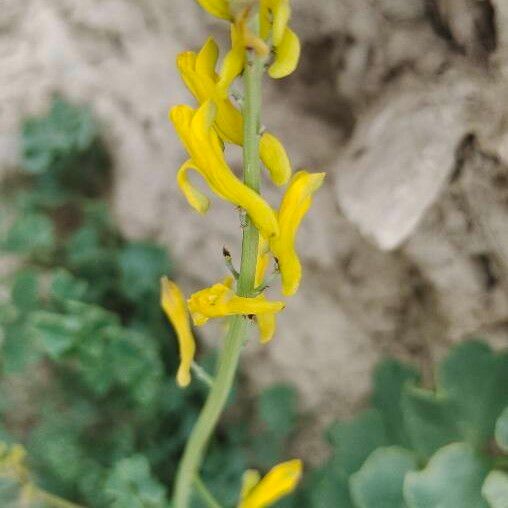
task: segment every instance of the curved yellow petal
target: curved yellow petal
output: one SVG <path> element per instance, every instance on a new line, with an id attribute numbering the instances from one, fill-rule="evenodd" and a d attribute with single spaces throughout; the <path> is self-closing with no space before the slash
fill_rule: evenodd
<path id="1" fill-rule="evenodd" d="M 279 46 L 283 38 L 285 30 L 286 30 L 291 13 L 291 9 L 289 0 L 268 0 L 269 7 L 272 17 L 272 41 L 274 46 Z"/>
<path id="2" fill-rule="evenodd" d="M 243 70 L 245 62 L 245 47 L 243 43 L 243 35 L 238 30 L 238 26 L 235 24 L 231 24 L 231 49 L 227 54 L 224 59 L 219 76 L 218 88 L 222 93 L 226 94 L 231 84 Z"/>
<path id="3" fill-rule="evenodd" d="M 255 287 L 260 286 L 263 282 L 265 277 L 266 269 L 268 265 L 270 259 L 270 255 L 268 241 L 262 237 L 259 239 L 256 266 L 255 283 Z"/>
<path id="4" fill-rule="evenodd" d="M 217 114 L 215 127 L 220 136 L 224 141 L 235 144 L 240 146 L 243 145 L 243 117 L 241 113 L 232 103 L 228 98 L 216 99 L 217 109 Z"/>
<path id="5" fill-rule="evenodd" d="M 278 301 L 269 301 L 262 295 L 252 298 L 241 297 L 236 295 L 231 298 L 227 304 L 228 313 L 224 315 L 260 315 L 270 313 L 277 313 L 285 308 L 284 302 Z"/>
<path id="6" fill-rule="evenodd" d="M 265 508 L 270 506 L 280 499 L 289 494 L 296 488 L 301 477 L 303 466 L 301 460 L 296 459 L 279 464 L 271 469 L 268 474 L 259 481 L 240 502 L 238 508 Z"/>
<path id="7" fill-rule="evenodd" d="M 196 349 L 195 342 L 190 326 L 190 322 L 183 294 L 177 285 L 166 277 L 161 278 L 161 306 L 172 324 L 178 339 L 180 351 L 180 364 L 177 374 L 177 382 L 179 386 L 185 387 L 191 382 L 191 376 L 190 372 Z"/>
<path id="8" fill-rule="evenodd" d="M 260 5 L 260 33 L 262 38 L 266 40 L 271 36 L 271 40 L 274 46 L 279 46 L 281 42 L 288 24 L 291 13 L 291 9 L 289 0 L 261 0 Z"/>
<path id="9" fill-rule="evenodd" d="M 268 203 L 257 193 L 247 186 L 237 178 L 226 163 L 220 139 L 212 126 L 215 119 L 216 107 L 212 101 L 207 101 L 196 111 L 185 105 L 172 108 L 170 115 L 172 121 L 195 166 L 204 178 L 209 186 L 219 197 L 232 203 L 244 209 L 260 232 L 262 236 L 269 238 L 278 235 L 278 223 L 274 212 Z"/>
<path id="10" fill-rule="evenodd" d="M 241 46 L 241 58 L 238 50 L 232 50 L 225 58 L 220 76 L 217 75 L 215 70 L 218 54 L 217 45 L 213 38 L 209 38 L 203 46 L 198 54 L 191 51 L 180 53 L 177 58 L 177 66 L 180 74 L 186 86 L 198 102 L 202 104 L 208 100 L 213 100 L 217 107 L 216 128 L 221 138 L 225 141 L 239 145 L 243 145 L 243 118 L 241 113 L 232 103 L 228 96 L 227 91 L 234 78 L 242 71 L 244 63 L 244 48 Z"/>
<path id="11" fill-rule="evenodd" d="M 190 50 L 177 55 L 177 67 L 184 83 L 196 100 L 201 103 L 209 99 L 215 92 L 216 85 L 214 80 L 215 74 L 210 75 L 202 73 L 198 73 L 196 70 L 198 55 Z M 200 64 L 205 65 L 203 61 Z"/>
<path id="12" fill-rule="evenodd" d="M 278 214 L 280 233 L 278 237 L 270 239 L 270 248 L 278 262 L 282 280 L 282 291 L 285 296 L 291 296 L 297 291 L 301 278 L 301 265 L 295 249 L 296 234 L 300 225 L 312 202 L 312 195 L 323 183 L 325 173 L 310 173 L 306 171 L 298 171 L 292 178 L 283 198 Z"/>
<path id="13" fill-rule="evenodd" d="M 245 472 L 242 477 L 242 482 L 241 495 L 240 493 L 241 500 L 245 499 L 256 485 L 258 484 L 261 478 L 260 473 L 256 470 L 250 469 Z"/>
<path id="14" fill-rule="evenodd" d="M 283 36 L 279 45 L 275 47 L 275 60 L 269 68 L 268 73 L 273 79 L 279 79 L 287 76 L 295 70 L 298 64 L 301 48 L 299 38 L 290 28 L 286 27 Z"/>
<path id="15" fill-rule="evenodd" d="M 285 306 L 283 302 L 271 301 L 266 300 L 263 295 L 253 298 L 240 297 L 234 294 L 229 285 L 222 283 L 218 283 L 195 293 L 188 299 L 188 305 L 193 321 L 196 326 L 201 326 L 206 323 L 208 319 L 235 315 L 254 315 L 279 312 Z"/>
<path id="16" fill-rule="evenodd" d="M 282 144 L 275 136 L 268 132 L 266 132 L 261 136 L 260 143 L 260 158 L 270 174 L 272 181 L 279 186 L 286 184 L 291 176 L 291 165 L 286 151 Z"/>
<path id="17" fill-rule="evenodd" d="M 260 35 L 262 39 L 267 40 L 269 39 L 272 26 L 272 19 L 271 4 L 270 0 L 261 0 L 259 9 L 260 31 Z"/>
<path id="18" fill-rule="evenodd" d="M 274 313 L 264 313 L 256 316 L 257 323 L 259 330 L 260 336 L 260 340 L 261 344 L 265 344 L 271 341 L 275 333 L 276 327 L 276 317 Z"/>
<path id="19" fill-rule="evenodd" d="M 217 44 L 213 37 L 209 37 L 197 55 L 195 63 L 195 70 L 198 75 L 212 77 L 216 82 L 217 76 L 215 71 L 219 53 L 219 49 Z"/>
<path id="20" fill-rule="evenodd" d="M 205 10 L 210 14 L 216 17 L 227 20 L 231 20 L 232 18 L 230 11 L 229 2 L 228 0 L 197 0 L 201 7 Z"/>
<path id="21" fill-rule="evenodd" d="M 194 170 L 200 174 L 202 173 L 195 166 L 191 160 L 187 160 L 180 168 L 177 173 L 177 182 L 182 192 L 191 206 L 199 213 L 203 214 L 207 212 L 210 203 L 208 197 L 193 186 L 189 181 L 187 177 L 187 172 L 190 170 Z"/>

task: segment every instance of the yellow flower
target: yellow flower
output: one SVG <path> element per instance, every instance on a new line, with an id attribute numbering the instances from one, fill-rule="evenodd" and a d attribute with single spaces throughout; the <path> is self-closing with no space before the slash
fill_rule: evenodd
<path id="1" fill-rule="evenodd" d="M 261 344 L 265 344 L 272 340 L 276 330 L 276 317 L 274 312 L 269 313 L 265 313 L 257 315 L 256 319 L 259 330 L 260 336 L 260 340 Z M 260 295 L 264 300 L 265 296 Z"/>
<path id="2" fill-rule="evenodd" d="M 243 120 L 240 112 L 236 109 L 227 96 L 224 83 L 232 81 L 238 69 L 239 64 L 231 57 L 229 62 L 225 59 L 222 73 L 223 87 L 219 86 L 220 77 L 216 72 L 216 67 L 218 56 L 218 47 L 214 39 L 210 37 L 198 53 L 187 51 L 177 55 L 177 66 L 184 83 L 200 105 L 209 100 L 213 100 L 217 107 L 217 113 L 215 121 L 215 125 L 222 139 L 239 145 L 242 140 Z M 243 68 L 243 59 L 241 64 Z"/>
<path id="3" fill-rule="evenodd" d="M 165 313 L 171 322 L 176 333 L 180 349 L 180 365 L 177 374 L 177 382 L 179 386 L 184 387 L 190 383 L 191 379 L 190 372 L 196 349 L 195 342 L 191 329 L 189 316 L 183 294 L 177 285 L 166 277 L 161 278 L 161 305 Z"/>
<path id="4" fill-rule="evenodd" d="M 255 281 L 255 287 L 259 287 L 264 283 L 265 273 L 270 259 L 270 255 L 268 242 L 265 238 L 260 238 L 257 257 Z M 256 319 L 260 334 L 260 343 L 265 344 L 273 338 L 276 327 L 276 320 L 275 313 L 264 313 L 256 316 Z M 266 298 L 263 294 L 258 298 Z"/>
<path id="5" fill-rule="evenodd" d="M 265 477 L 260 480 L 259 472 L 252 470 L 247 471 L 244 475 L 240 502 L 237 508 L 263 508 L 268 507 L 283 497 L 291 493 L 296 487 L 302 475 L 302 461 L 295 459 L 280 464 L 271 469 Z"/>
<path id="6" fill-rule="evenodd" d="M 275 55 L 274 61 L 269 68 L 268 72 L 271 77 L 277 79 L 285 77 L 292 73 L 297 68 L 301 50 L 300 42 L 296 34 L 288 27 L 288 23 L 291 13 L 289 0 L 261 0 L 260 12 L 261 28 L 261 35 L 265 40 L 271 37 Z"/>
<path id="7" fill-rule="evenodd" d="M 285 77 L 292 73 L 297 66 L 300 55 L 300 42 L 297 36 L 288 26 L 291 10 L 289 0 L 260 0 L 261 37 L 255 36 L 248 28 L 247 21 L 251 11 L 248 5 L 244 7 L 242 2 L 237 2 L 238 6 L 234 13 L 232 4 L 227 0 L 198 0 L 201 6 L 212 15 L 232 22 L 239 37 L 233 38 L 232 43 L 232 52 L 235 56 L 244 53 L 245 48 L 252 48 L 260 55 L 267 55 L 268 47 L 265 41 L 271 40 L 276 58 L 268 70 L 270 77 L 277 79 Z M 236 75 L 240 74 L 241 70 Z"/>
<path id="8" fill-rule="evenodd" d="M 282 278 L 282 293 L 287 296 L 293 295 L 297 290 L 300 282 L 302 270 L 295 248 L 296 234 L 302 220 L 312 203 L 312 195 L 323 183 L 325 173 L 310 173 L 306 171 L 298 171 L 292 178 L 283 198 L 278 214 L 280 233 L 277 238 L 270 239 L 270 248 L 273 254 L 277 258 Z"/>
<path id="9" fill-rule="evenodd" d="M 220 137 L 223 141 L 243 146 L 243 118 L 241 112 L 232 104 L 226 92 L 231 83 L 242 70 L 244 63 L 244 48 L 239 46 L 235 41 L 241 36 L 237 34 L 235 25 L 232 25 L 232 31 L 233 47 L 224 60 L 220 74 L 215 73 L 218 56 L 218 47 L 213 38 L 209 38 L 198 53 L 187 51 L 180 54 L 177 59 L 177 66 L 184 82 L 189 90 L 200 104 L 210 100 L 214 102 L 217 109 L 214 126 Z M 281 142 L 272 133 L 266 132 L 261 136 L 260 145 L 260 157 L 275 184 L 280 185 L 286 184 L 291 175 L 291 165 L 287 154 Z"/>
<path id="10" fill-rule="evenodd" d="M 229 0 L 197 0 L 201 7 L 212 15 L 222 19 L 231 20 L 232 18 L 230 11 Z"/>
<path id="11" fill-rule="evenodd" d="M 255 283 L 255 287 L 259 287 L 264 281 L 266 271 L 270 258 L 269 245 L 267 240 L 262 237 L 259 240 L 256 266 Z"/>
<path id="12" fill-rule="evenodd" d="M 190 169 L 197 171 L 205 180 L 211 189 L 221 198 L 245 209 L 247 213 L 257 228 L 264 237 L 269 238 L 278 234 L 278 226 L 274 211 L 260 195 L 241 182 L 234 174 L 225 161 L 222 145 L 212 125 L 215 119 L 216 108 L 211 101 L 206 101 L 197 111 L 188 106 L 183 105 L 172 108 L 170 116 L 178 134 L 191 158 L 180 167 L 177 178 L 180 187 L 191 206 L 201 213 L 207 212 L 208 204 L 208 199 L 189 182 L 187 174 Z"/>
<path id="13" fill-rule="evenodd" d="M 261 35 L 264 39 L 268 39 L 271 35 L 273 46 L 278 46 L 282 39 L 284 32 L 287 27 L 291 12 L 290 4 L 289 0 L 261 0 L 260 7 L 260 23 Z"/>
<path id="14" fill-rule="evenodd" d="M 277 79 L 283 78 L 291 74 L 297 67 L 301 51 L 301 45 L 298 37 L 290 28 L 286 28 L 279 45 L 275 47 L 275 57 L 274 61 L 268 69 L 268 73 L 272 78 Z"/>
<path id="15" fill-rule="evenodd" d="M 245 54 L 244 35 L 241 28 L 236 23 L 231 25 L 231 49 L 224 58 L 219 75 L 219 79 L 217 83 L 217 90 L 222 96 L 226 97 L 229 89 L 234 80 L 242 73 L 245 63 Z"/>
<path id="16" fill-rule="evenodd" d="M 227 279 L 210 287 L 199 291 L 193 294 L 188 301 L 188 307 L 191 313 L 193 321 L 196 326 L 202 326 L 211 318 L 221 317 L 235 315 L 261 315 L 267 313 L 275 313 L 281 311 L 285 306 L 283 302 L 271 301 L 267 301 L 262 294 L 253 298 L 239 297 L 232 290 L 232 278 L 228 277 Z"/>
<path id="17" fill-rule="evenodd" d="M 276 185 L 281 186 L 287 183 L 291 176 L 292 168 L 287 153 L 280 141 L 269 132 L 264 132 L 260 139 L 260 156 L 265 166 L 270 174 L 271 179 Z"/>

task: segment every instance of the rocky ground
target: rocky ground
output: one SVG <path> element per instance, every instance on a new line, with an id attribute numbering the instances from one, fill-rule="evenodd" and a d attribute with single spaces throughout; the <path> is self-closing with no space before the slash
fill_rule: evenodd
<path id="1" fill-rule="evenodd" d="M 486 336 L 498 345 L 508 344 L 508 2 L 498 0 L 294 0 L 294 26 L 304 42 L 301 69 L 290 78 L 266 85 L 264 122 L 285 141 L 295 166 L 327 171 L 327 181 L 301 231 L 299 241 L 305 272 L 302 287 L 281 317 L 277 337 L 267 348 L 251 344 L 244 363 L 254 388 L 276 381 L 294 382 L 302 394 L 302 409 L 312 412 L 318 424 L 305 432 L 300 441 L 310 457 L 319 454 L 315 434 L 332 417 L 348 415 L 363 404 L 368 394 L 371 368 L 382 355 L 393 354 L 415 361 L 428 373 L 432 362 L 451 343 L 472 335 Z M 155 237 L 171 249 L 184 287 L 189 291 L 211 284 L 224 273 L 220 252 L 224 243 L 237 253 L 240 233 L 237 217 L 228 206 L 215 200 L 206 220 L 192 212 L 176 188 L 174 174 L 184 155 L 166 118 L 169 105 L 190 100 L 173 68 L 176 54 L 184 48 L 197 48 L 211 30 L 224 42 L 226 27 L 209 19 L 189 0 L 1 0 L 0 25 L 0 169 L 7 172 L 17 165 L 16 135 L 21 117 L 43 111 L 51 94 L 58 91 L 75 100 L 90 102 L 102 120 L 115 163 L 115 186 L 111 202 L 126 234 L 134 238 Z M 220 328 L 207 332 L 207 340 L 216 343 Z"/>

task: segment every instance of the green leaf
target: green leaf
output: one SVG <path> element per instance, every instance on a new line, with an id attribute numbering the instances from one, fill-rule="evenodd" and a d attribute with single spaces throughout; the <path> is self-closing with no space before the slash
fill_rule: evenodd
<path id="1" fill-rule="evenodd" d="M 59 98 L 54 98 L 50 113 L 40 118 L 31 118 L 25 121 L 22 130 L 22 142 L 23 164 L 24 169 L 33 174 L 39 176 L 42 182 L 54 178 L 63 183 L 65 187 L 77 188 L 82 194 L 97 189 L 98 184 L 104 183 L 104 177 L 109 166 L 109 160 L 99 137 L 99 130 L 89 108 L 75 106 Z"/>
<path id="2" fill-rule="evenodd" d="M 88 298 L 98 303 L 104 300 L 108 300 L 113 288 L 117 288 L 119 277 L 119 270 L 117 256 L 117 252 L 114 248 L 104 245 L 99 231 L 94 227 L 90 225 L 85 225 L 75 232 L 71 237 L 67 243 L 67 251 L 69 268 L 81 279 L 85 280 L 89 285 Z"/>
<path id="3" fill-rule="evenodd" d="M 420 377 L 417 371 L 413 368 L 394 359 L 389 359 L 380 363 L 375 370 L 373 382 L 374 388 L 372 399 L 373 405 L 380 413 L 385 425 L 388 441 L 391 444 L 405 446 L 409 446 L 409 439 L 404 425 L 403 414 L 401 404 L 402 395 L 404 386 L 409 383 L 414 384 L 420 381 Z"/>
<path id="4" fill-rule="evenodd" d="M 151 476 L 150 466 L 146 457 L 139 455 L 117 461 L 112 471 L 106 480 L 105 487 L 106 492 L 111 500 L 111 508 L 165 508 L 167 504 L 165 488 L 155 479 Z"/>
<path id="5" fill-rule="evenodd" d="M 26 269 L 17 273 L 11 291 L 11 299 L 15 306 L 22 312 L 28 312 L 32 311 L 38 307 L 38 281 L 37 274 L 34 270 Z"/>
<path id="6" fill-rule="evenodd" d="M 500 471 L 491 471 L 487 477 L 483 485 L 482 490 L 483 497 L 488 501 L 490 508 L 508 508 L 508 474 Z"/>
<path id="7" fill-rule="evenodd" d="M 51 476 L 56 485 L 67 490 L 73 484 L 80 478 L 82 471 L 86 468 L 85 459 L 85 452 L 79 441 L 79 437 L 75 430 L 69 427 L 64 419 L 58 421 L 54 418 L 50 418 L 34 429 L 31 435 L 29 446 L 29 454 L 33 459 L 34 463 L 39 469 L 51 470 Z M 64 495 L 69 495 L 67 491 Z"/>
<path id="8" fill-rule="evenodd" d="M 54 359 L 58 359 L 72 348 L 76 342 L 80 339 L 83 326 L 83 322 L 79 317 L 65 315 L 44 311 L 39 311 L 32 314 L 31 319 L 31 325 L 34 333 L 38 336 L 41 343 L 50 357 Z"/>
<path id="9" fill-rule="evenodd" d="M 15 324 L 4 327 L 4 338 L 2 352 L 2 358 L 3 366 L 6 374 L 12 374 L 22 372 L 28 366 L 39 360 L 43 353 L 38 346 L 35 335 L 29 325 L 24 322 L 19 322 Z"/>
<path id="10" fill-rule="evenodd" d="M 128 244 L 119 254 L 118 260 L 120 267 L 120 287 L 124 295 L 134 302 L 144 298 L 148 295 L 159 292 L 159 280 L 162 275 L 169 274 L 170 269 L 170 265 L 168 257 L 164 249 L 153 244 L 145 242 L 133 242 Z"/>
<path id="11" fill-rule="evenodd" d="M 445 392 L 455 403 L 456 417 L 463 439 L 480 449 L 493 436 L 496 420 L 502 411 L 508 404 L 508 351 L 496 355 L 487 344 L 479 341 L 468 341 L 454 348 L 449 355 L 439 367 L 437 381 L 439 389 Z"/>
<path id="12" fill-rule="evenodd" d="M 404 484 L 404 497 L 409 508 L 489 508 L 481 494 L 482 485 L 491 465 L 483 458 L 477 454 L 471 446 L 465 443 L 455 443 L 446 446 L 437 452 L 431 459 L 425 469 L 420 472 L 412 472 L 407 474 Z"/>
<path id="13" fill-rule="evenodd" d="M 77 368 L 83 382 L 93 393 L 102 396 L 110 389 L 114 381 L 114 373 L 111 368 L 111 365 L 114 360 L 110 353 L 110 346 L 101 332 L 89 336 L 79 344 L 77 355 Z"/>
<path id="14" fill-rule="evenodd" d="M 51 294 L 57 301 L 80 300 L 85 296 L 87 290 L 88 284 L 84 281 L 75 277 L 70 273 L 63 269 L 59 269 L 54 273 L 51 285 Z"/>
<path id="15" fill-rule="evenodd" d="M 52 221 L 47 217 L 41 214 L 32 213 L 18 217 L 7 233 L 4 246 L 7 251 L 25 255 L 29 255 L 46 256 L 53 249 L 55 242 L 55 235 Z"/>
<path id="16" fill-rule="evenodd" d="M 345 471 L 349 474 L 356 472 L 362 465 L 372 451 L 379 447 L 387 445 L 386 433 L 382 419 L 377 410 L 369 410 L 362 413 L 354 419 L 348 422 L 337 422 L 330 427 L 327 433 L 329 439 L 335 449 L 335 452 Z"/>
<path id="17" fill-rule="evenodd" d="M 31 316 L 31 324 L 32 328 L 39 338 L 48 355 L 54 359 L 59 359 L 77 345 L 85 340 L 96 337 L 100 329 L 118 326 L 120 321 L 117 316 L 97 306 L 70 300 L 66 300 L 64 304 L 65 314 L 45 311 L 34 312 Z"/>
<path id="18" fill-rule="evenodd" d="M 311 473 L 310 480 L 305 490 L 309 508 L 355 508 L 351 500 L 348 477 L 341 467 L 336 464 L 334 460 L 332 460 L 322 468 Z"/>
<path id="19" fill-rule="evenodd" d="M 504 452 L 508 453 L 508 405 L 504 410 L 501 415 L 498 419 L 496 423 L 495 432 L 495 438 L 498 445 Z"/>
<path id="20" fill-rule="evenodd" d="M 293 387 L 287 385 L 279 384 L 271 387 L 263 391 L 260 396 L 258 404 L 258 412 L 260 420 L 263 422 L 269 432 L 281 437 L 286 437 L 294 430 L 297 414 L 297 398 L 296 393 Z"/>
<path id="21" fill-rule="evenodd" d="M 8 326 L 9 325 L 14 324 L 19 317 L 19 313 L 15 306 L 11 303 L 0 304 L 0 327 Z"/>
<path id="22" fill-rule="evenodd" d="M 414 454 L 405 449 L 397 447 L 388 447 L 375 450 L 368 458 L 359 471 L 351 476 L 350 483 L 352 498 L 357 508 L 408 508 L 403 499 L 403 486 L 406 473 L 417 470 L 417 462 Z"/>
<path id="23" fill-rule="evenodd" d="M 456 418 L 457 413 L 454 406 L 445 394 L 436 395 L 432 392 L 411 386 L 407 386 L 403 393 L 402 406 L 405 425 L 413 448 L 422 458 L 428 458 L 440 448 L 452 442 L 461 440 Z"/>

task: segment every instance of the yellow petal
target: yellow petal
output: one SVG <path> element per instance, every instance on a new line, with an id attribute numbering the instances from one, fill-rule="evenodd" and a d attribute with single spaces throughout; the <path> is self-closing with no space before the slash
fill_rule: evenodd
<path id="1" fill-rule="evenodd" d="M 177 60 L 177 67 L 182 78 L 186 86 L 198 102 L 202 103 L 212 97 L 215 92 L 216 86 L 215 80 L 216 78 L 215 71 L 210 74 L 196 71 L 198 56 L 195 52 L 187 51 L 178 55 Z M 201 58 L 201 71 L 211 62 L 205 62 L 205 58 Z M 211 50 L 208 47 L 207 51 Z"/>
<path id="2" fill-rule="evenodd" d="M 266 269 L 270 260 L 270 255 L 268 241 L 261 237 L 258 246 L 258 250 L 256 266 L 255 285 L 258 288 L 264 281 Z M 276 318 L 275 313 L 264 313 L 256 316 L 256 319 L 260 334 L 260 343 L 265 344 L 273 338 L 276 327 Z M 265 298 L 263 294 L 257 298 Z"/>
<path id="3" fill-rule="evenodd" d="M 275 333 L 276 327 L 276 317 L 274 313 L 264 313 L 256 316 L 257 324 L 259 329 L 260 335 L 260 340 L 261 344 L 265 344 L 272 340 Z"/>
<path id="4" fill-rule="evenodd" d="M 188 306 L 192 316 L 195 325 L 200 326 L 204 324 L 211 318 L 216 318 L 234 315 L 256 315 L 266 313 L 274 313 L 278 312 L 284 308 L 284 302 L 268 301 L 261 295 L 254 298 L 250 298 L 240 297 L 234 294 L 230 286 L 223 283 L 219 283 L 194 293 L 188 300 Z"/>
<path id="5" fill-rule="evenodd" d="M 261 477 L 259 471 L 251 469 L 244 472 L 242 479 L 241 500 L 245 499 L 256 485 L 259 483 Z"/>
<path id="6" fill-rule="evenodd" d="M 217 78 L 215 70 L 219 54 L 218 46 L 213 37 L 209 37 L 197 55 L 195 65 L 195 70 L 198 75 L 205 76 L 212 78 Z"/>
<path id="7" fill-rule="evenodd" d="M 217 108 L 216 129 L 220 136 L 224 141 L 238 145 L 243 145 L 243 117 L 241 113 L 231 102 L 228 97 L 221 99 L 216 99 Z"/>
<path id="8" fill-rule="evenodd" d="M 226 315 L 260 315 L 270 313 L 277 313 L 285 308 L 284 302 L 278 301 L 269 301 L 262 295 L 252 298 L 241 297 L 236 295 L 231 298 L 227 304 L 228 311 Z"/>
<path id="9" fill-rule="evenodd" d="M 222 94 L 226 94 L 231 84 L 243 70 L 245 61 L 245 47 L 243 43 L 243 35 L 238 32 L 238 26 L 235 24 L 231 24 L 231 49 L 227 54 L 223 62 L 220 74 L 220 78 L 218 83 L 218 87 Z"/>
<path id="10" fill-rule="evenodd" d="M 255 283 L 255 287 L 260 286 L 263 282 L 265 277 L 266 269 L 268 265 L 270 258 L 269 247 L 268 242 L 265 238 L 261 237 L 258 244 L 258 249 L 256 265 Z"/>
<path id="11" fill-rule="evenodd" d="M 223 140 L 239 145 L 243 144 L 243 119 L 241 113 L 232 103 L 226 93 L 233 79 L 243 70 L 244 50 L 241 46 L 241 58 L 236 50 L 232 50 L 225 59 L 221 73 L 221 78 L 216 74 L 215 69 L 218 54 L 217 46 L 213 38 L 209 38 L 198 54 L 188 51 L 179 54 L 177 58 L 177 66 L 180 74 L 186 86 L 200 104 L 212 99 L 217 106 L 216 125 L 217 130 Z"/>
<path id="12" fill-rule="evenodd" d="M 265 508 L 270 506 L 283 497 L 291 493 L 296 487 L 302 475 L 302 461 L 295 459 L 278 465 L 271 469 L 267 475 L 253 487 L 245 498 L 241 500 L 238 508 Z"/>
<path id="13" fill-rule="evenodd" d="M 278 46 L 281 42 L 291 14 L 291 10 L 289 0 L 264 0 L 266 7 L 271 13 L 272 23 L 272 41 L 274 46 Z"/>
<path id="14" fill-rule="evenodd" d="M 195 167 L 205 179 L 210 188 L 221 198 L 230 202 L 244 209 L 264 238 L 269 238 L 278 234 L 278 224 L 274 212 L 268 203 L 257 193 L 247 186 L 236 177 L 225 161 L 222 145 L 217 134 L 212 126 L 214 121 L 217 108 L 212 101 L 205 101 L 196 112 L 188 106 L 176 106 L 171 110 L 170 117 Z"/>
<path id="15" fill-rule="evenodd" d="M 193 113 L 191 121 L 191 129 L 194 135 L 206 138 L 213 136 L 212 126 L 215 121 L 217 111 L 217 107 L 213 101 L 207 101 Z"/>
<path id="16" fill-rule="evenodd" d="M 191 379 L 190 372 L 196 349 L 195 342 L 190 326 L 190 322 L 183 294 L 177 285 L 166 277 L 161 278 L 161 306 L 172 324 L 178 339 L 180 351 L 180 365 L 177 374 L 177 382 L 179 386 L 184 387 L 190 383 Z"/>
<path id="17" fill-rule="evenodd" d="M 178 171 L 177 176 L 177 182 L 182 192 L 191 206 L 199 213 L 203 214 L 206 213 L 209 207 L 209 200 L 206 195 L 205 195 L 193 186 L 189 181 L 187 177 L 187 172 L 190 170 L 194 170 L 201 174 L 199 170 L 194 165 L 190 159 L 182 165 Z"/>
<path id="18" fill-rule="evenodd" d="M 272 78 L 277 79 L 285 77 L 292 73 L 297 67 L 301 51 L 299 38 L 297 36 L 291 29 L 287 27 L 284 32 L 283 36 L 279 45 L 275 47 L 275 60 L 269 68 L 268 73 Z"/>
<path id="19" fill-rule="evenodd" d="M 265 132 L 260 139 L 260 156 L 265 166 L 269 172 L 272 180 L 276 185 L 280 186 L 287 183 L 291 175 L 291 165 L 286 151 L 282 144 L 275 136 L 268 132 Z"/>
<path id="20" fill-rule="evenodd" d="M 227 20 L 231 20 L 232 18 L 230 11 L 229 4 L 229 0 L 197 0 L 201 7 L 209 13 L 214 16 L 223 19 Z"/>
<path id="21" fill-rule="evenodd" d="M 279 236 L 270 240 L 270 248 L 273 254 L 277 258 L 282 278 L 282 291 L 284 295 L 291 296 L 297 291 L 301 278 L 301 265 L 295 249 L 296 234 L 300 225 L 312 202 L 312 195 L 323 183 L 325 173 L 310 173 L 306 171 L 298 171 L 292 178 L 283 198 L 278 214 L 280 232 Z"/>

